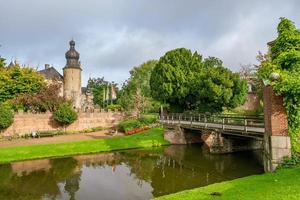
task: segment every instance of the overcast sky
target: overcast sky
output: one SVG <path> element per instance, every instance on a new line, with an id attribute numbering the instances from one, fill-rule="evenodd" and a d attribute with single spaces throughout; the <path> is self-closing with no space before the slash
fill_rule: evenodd
<path id="1" fill-rule="evenodd" d="M 100 77 L 104 76 L 107 80 L 121 82 L 128 78 L 130 69 L 150 59 L 159 59 L 166 51 L 176 48 L 185 47 L 198 52 L 204 56 L 215 56 L 224 61 L 225 66 L 235 71 L 239 70 L 241 64 L 256 63 L 256 56 L 259 51 L 266 52 L 266 43 L 276 37 L 276 27 L 279 21 L 279 17 L 283 16 L 292 19 L 300 28 L 300 0 L 170 0 L 0 0 L 0 55 L 9 61 L 16 59 L 21 63 L 27 64 L 42 69 L 45 63 L 53 65 L 61 72 L 65 64 L 64 53 L 70 48 L 68 43 L 73 37 L 76 42 L 76 48 L 79 52 L 83 70 L 83 83 L 85 84 L 89 76 L 94 77 Z"/>

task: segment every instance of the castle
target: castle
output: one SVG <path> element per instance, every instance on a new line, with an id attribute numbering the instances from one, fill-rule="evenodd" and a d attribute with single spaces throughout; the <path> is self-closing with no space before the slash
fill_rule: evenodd
<path id="1" fill-rule="evenodd" d="M 94 109 L 93 101 L 93 97 L 92 93 L 89 88 L 85 87 L 81 87 L 81 74 L 82 70 L 80 61 L 79 60 L 80 54 L 76 51 L 75 46 L 75 42 L 76 41 L 72 40 L 69 42 L 70 48 L 65 54 L 66 62 L 65 68 L 64 66 L 63 71 L 63 76 L 52 66 L 51 68 L 49 64 L 45 64 L 45 69 L 37 71 L 45 77 L 46 81 L 50 83 L 57 80 L 61 85 L 61 91 L 58 91 L 60 96 L 64 96 L 67 99 L 72 101 L 74 106 L 78 110 L 86 111 Z"/>

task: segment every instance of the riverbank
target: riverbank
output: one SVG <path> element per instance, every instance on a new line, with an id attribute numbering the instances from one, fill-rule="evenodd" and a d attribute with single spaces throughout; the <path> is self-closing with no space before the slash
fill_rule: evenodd
<path id="1" fill-rule="evenodd" d="M 134 135 L 92 140 L 86 141 L 80 141 L 54 144 L 34 145 L 14 147 L 5 148 L 1 148 L 0 155 L 0 163 L 7 163 L 15 161 L 27 160 L 45 158 L 62 157 L 75 155 L 97 153 L 101 152 L 118 150 L 127 149 L 140 148 L 165 145 L 169 145 L 169 142 L 165 141 L 163 135 L 163 128 L 154 128 Z"/>
<path id="2" fill-rule="evenodd" d="M 300 166 L 289 169 L 281 169 L 274 173 L 269 173 L 261 175 L 256 175 L 233 180 L 214 184 L 190 190 L 183 191 L 178 193 L 168 195 L 157 198 L 154 200 L 216 200 L 214 199 L 223 200 L 284 200 L 296 200 L 300 199 L 300 186 L 299 182 L 300 178 Z"/>

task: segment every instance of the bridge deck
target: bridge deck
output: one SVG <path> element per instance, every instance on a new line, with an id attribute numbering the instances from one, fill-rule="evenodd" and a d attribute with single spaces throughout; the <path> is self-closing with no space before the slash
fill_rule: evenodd
<path id="1" fill-rule="evenodd" d="M 215 130 L 219 131 L 223 134 L 232 135 L 243 137 L 259 138 L 263 138 L 265 130 L 264 125 L 263 118 L 259 117 L 234 116 L 223 115 L 219 115 L 209 116 L 202 114 L 197 115 L 189 116 L 177 114 L 173 114 L 169 115 L 161 116 L 160 123 L 170 126 L 175 126 L 175 125 L 179 126 L 183 128 L 201 130 Z"/>

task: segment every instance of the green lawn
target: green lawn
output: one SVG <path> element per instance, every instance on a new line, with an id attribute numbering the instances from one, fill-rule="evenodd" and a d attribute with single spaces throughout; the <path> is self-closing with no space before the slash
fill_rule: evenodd
<path id="1" fill-rule="evenodd" d="M 146 147 L 166 145 L 169 144 L 163 137 L 163 128 L 154 128 L 137 134 L 124 137 L 119 137 L 94 140 L 86 141 L 72 142 L 56 144 L 35 145 L 5 148 L 0 148 L 0 163 L 8 163 L 14 161 L 26 160 L 44 158 L 69 156 L 73 155 L 94 153 L 108 151 L 126 149 Z"/>
<path id="2" fill-rule="evenodd" d="M 185 191 L 157 198 L 154 200 L 300 200 L 300 166 L 290 169 L 283 169 L 279 170 L 275 173 L 267 173 L 267 174 L 251 176 L 230 181 L 213 184 L 208 186 Z M 218 193 L 221 195 L 210 195 L 213 193 Z"/>

